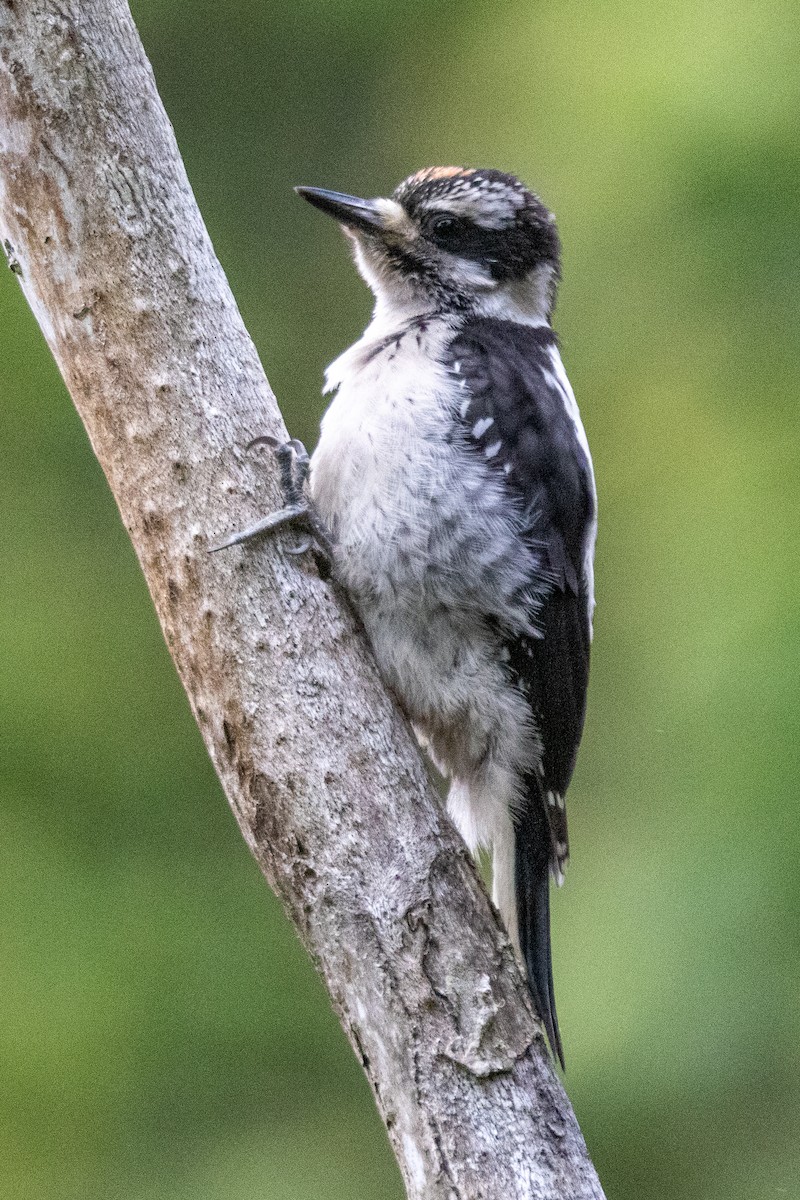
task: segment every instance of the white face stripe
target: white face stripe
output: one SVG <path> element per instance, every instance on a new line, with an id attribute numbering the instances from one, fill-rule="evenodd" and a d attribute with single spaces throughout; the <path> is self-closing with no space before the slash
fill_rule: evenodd
<path id="1" fill-rule="evenodd" d="M 418 235 L 418 228 L 406 212 L 400 203 L 390 198 L 379 198 L 374 201 L 375 206 L 380 214 L 386 229 L 408 240 L 414 240 Z"/>
<path id="2" fill-rule="evenodd" d="M 465 219 L 484 229 L 501 229 L 512 225 L 516 218 L 516 214 L 521 204 L 514 202 L 519 198 L 504 192 L 493 195 L 485 193 L 478 195 L 458 195 L 438 200 L 427 209 L 428 213 L 440 213 Z"/>
<path id="3" fill-rule="evenodd" d="M 551 292 L 553 280 L 553 268 L 547 264 L 540 264 L 532 269 L 524 278 L 500 284 L 493 292 L 488 291 L 476 297 L 475 315 L 510 321 L 538 327 L 549 324 L 549 310 L 551 306 Z"/>
<path id="4" fill-rule="evenodd" d="M 441 256 L 441 277 L 452 285 L 460 292 L 467 294 L 482 294 L 496 292 L 499 285 L 492 275 L 488 268 L 476 260 L 445 252 Z"/>
<path id="5" fill-rule="evenodd" d="M 517 187 L 510 186 L 508 178 L 504 179 L 488 178 L 479 171 L 447 167 L 417 174 L 418 181 L 442 179 L 448 181 L 446 190 L 431 197 L 426 207 L 426 213 L 442 213 L 464 218 L 486 229 L 501 229 L 514 223 L 517 213 L 526 204 L 526 192 L 521 185 Z"/>

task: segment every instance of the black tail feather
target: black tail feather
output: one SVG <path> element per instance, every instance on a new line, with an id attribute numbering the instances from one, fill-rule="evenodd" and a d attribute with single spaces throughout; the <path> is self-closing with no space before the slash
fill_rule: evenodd
<path id="1" fill-rule="evenodd" d="M 552 1051 L 565 1070 L 565 1064 L 556 1011 L 553 983 L 550 938 L 550 835 L 546 812 L 538 779 L 533 779 L 528 794 L 529 798 L 524 810 L 517 814 L 515 822 L 515 884 L 519 939 L 535 1008 L 543 1023 Z"/>

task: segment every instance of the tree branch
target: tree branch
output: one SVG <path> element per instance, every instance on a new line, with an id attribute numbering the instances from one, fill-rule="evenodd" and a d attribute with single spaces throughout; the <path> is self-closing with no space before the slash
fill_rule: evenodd
<path id="1" fill-rule="evenodd" d="M 402 717 L 385 693 L 350 611 L 306 561 L 283 556 L 280 536 L 255 548 L 208 556 L 211 542 L 279 504 L 275 473 L 242 453 L 249 439 L 263 432 L 285 437 L 283 422 L 206 232 L 127 6 L 122 0 L 0 0 L 0 238 L 83 420 L 134 543 L 173 658 L 243 835 L 325 978 L 334 1006 L 370 1081 L 411 1197 L 428 1200 L 598 1199 L 603 1196 L 568 1101 L 549 1064 L 520 972 L 463 845 L 446 819 Z"/>

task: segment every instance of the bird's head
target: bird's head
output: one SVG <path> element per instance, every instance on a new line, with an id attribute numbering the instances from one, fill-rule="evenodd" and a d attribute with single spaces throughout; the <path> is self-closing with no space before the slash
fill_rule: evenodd
<path id="1" fill-rule="evenodd" d="M 299 187 L 296 192 L 315 206 L 338 220 L 352 240 L 358 269 L 376 295 L 378 311 L 390 316 L 439 310 L 509 318 L 539 324 L 550 320 L 560 273 L 560 244 L 553 214 L 515 177 L 497 170 L 439 167 L 421 170 L 403 181 L 390 198 L 364 199 L 322 189 Z"/>

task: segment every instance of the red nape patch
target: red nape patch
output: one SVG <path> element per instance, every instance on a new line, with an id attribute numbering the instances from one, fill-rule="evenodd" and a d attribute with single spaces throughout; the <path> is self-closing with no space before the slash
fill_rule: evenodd
<path id="1" fill-rule="evenodd" d="M 423 182 L 451 178 L 457 176 L 468 176 L 474 173 L 474 169 L 455 166 L 443 166 L 439 167 L 432 167 L 423 169 L 414 174 L 409 182 Z"/>

